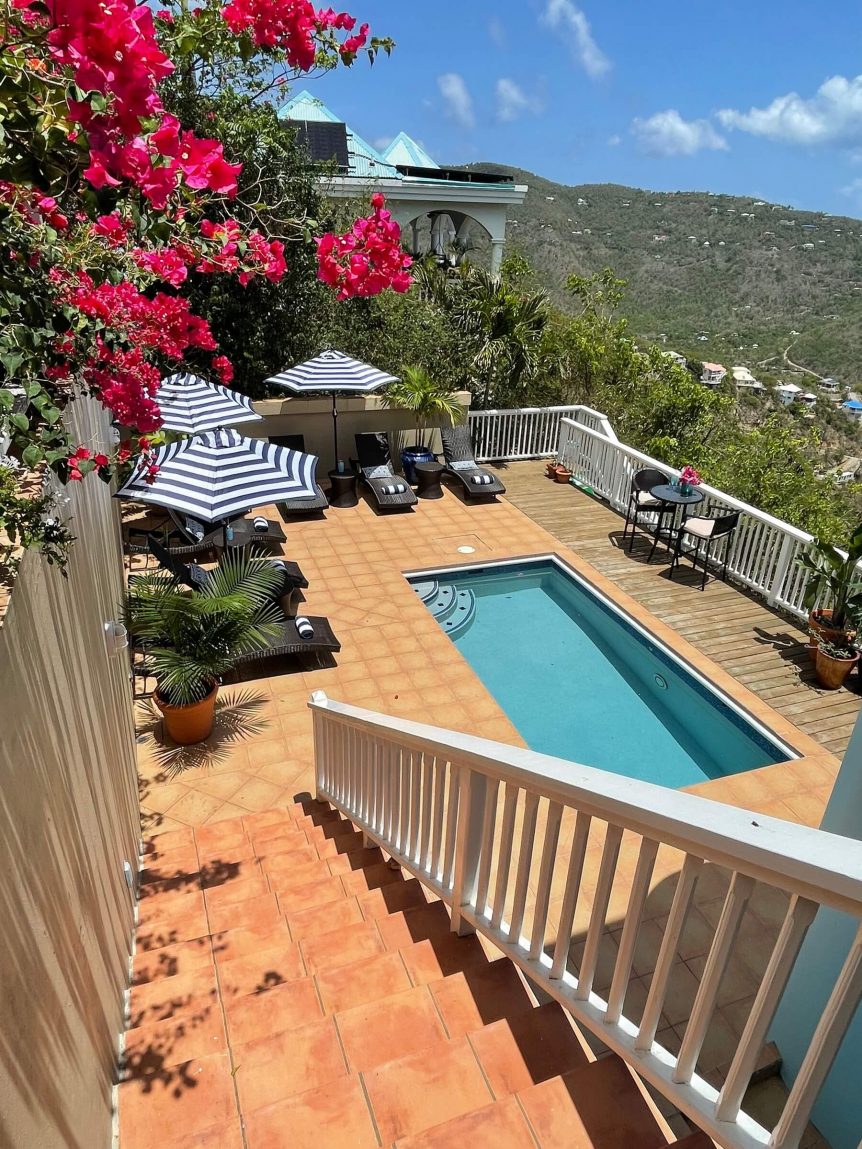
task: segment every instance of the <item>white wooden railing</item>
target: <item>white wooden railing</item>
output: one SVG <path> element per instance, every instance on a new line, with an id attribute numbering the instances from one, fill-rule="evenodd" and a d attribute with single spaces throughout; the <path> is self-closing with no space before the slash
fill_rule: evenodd
<path id="1" fill-rule="evenodd" d="M 811 543 L 812 535 L 706 484 L 698 488 L 706 500 L 698 506 L 697 514 L 705 514 L 714 509 L 740 512 L 739 526 L 730 538 L 727 569 L 729 576 L 765 597 L 769 605 L 778 606 L 801 618 L 808 618 L 803 603 L 807 574 L 794 561 Z M 625 513 L 630 497 L 632 477 L 641 467 L 654 467 L 669 475 L 678 476 L 679 471 L 576 420 L 562 416 L 556 458 L 572 471 L 575 479 L 609 502 L 616 510 Z M 713 558 L 716 564 L 724 563 L 724 552 L 716 546 Z"/>
<path id="2" fill-rule="evenodd" d="M 862 924 L 832 992 L 774 1131 L 767 1131 L 741 1109 L 742 1099 L 808 928 L 820 905 L 835 907 L 862 921 L 862 843 L 525 750 L 378 714 L 329 700 L 322 692 L 312 696 L 317 795 L 350 817 L 363 833 L 451 907 L 452 930 L 484 933 L 535 981 L 725 1149 L 795 1149 L 862 993 Z M 789 906 L 722 1089 L 718 1092 L 694 1071 L 751 893 L 760 883 L 785 893 Z M 676 1054 L 657 1044 L 656 1035 L 686 917 L 706 862 L 728 869 L 731 880 L 679 1050 Z M 660 847 L 681 851 L 679 877 L 641 1017 L 627 1017 L 624 1004 Z M 593 991 L 602 935 L 609 923 L 612 888 L 625 881 L 628 899 L 608 1000 Z M 570 947 L 579 903 L 588 911 L 583 953 L 577 970 L 570 967 Z M 638 847 L 635 867 L 617 868 L 624 833 Z M 597 874 L 587 878 L 584 863 L 590 845 L 601 853 Z M 551 889 L 564 891 L 557 912 L 551 913 Z"/>
<path id="3" fill-rule="evenodd" d="M 566 417 L 597 430 L 615 440 L 616 436 L 606 416 L 590 408 L 578 405 L 478 411 L 469 411 L 469 423 L 477 461 L 530 459 L 553 455 L 557 448 L 561 418 Z"/>

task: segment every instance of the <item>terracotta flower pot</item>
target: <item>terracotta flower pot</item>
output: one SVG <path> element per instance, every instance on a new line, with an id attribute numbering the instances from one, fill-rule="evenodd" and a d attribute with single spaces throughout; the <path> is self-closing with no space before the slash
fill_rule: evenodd
<path id="1" fill-rule="evenodd" d="M 558 483 L 567 483 L 572 476 L 572 471 L 559 464 L 558 464 L 549 469 L 549 475 Z"/>
<path id="2" fill-rule="evenodd" d="M 815 668 L 817 680 L 821 686 L 827 689 L 838 689 L 843 685 L 855 665 L 859 660 L 860 656 L 857 651 L 851 658 L 843 659 L 836 659 L 826 653 L 818 646 L 815 657 Z"/>
<path id="3" fill-rule="evenodd" d="M 211 732 L 214 724 L 214 711 L 219 683 L 213 682 L 210 692 L 200 701 L 184 706 L 174 706 L 162 699 L 157 690 L 154 695 L 155 702 L 163 716 L 166 731 L 173 741 L 181 745 L 193 744 L 205 740 Z"/>
<path id="4" fill-rule="evenodd" d="M 855 629 L 840 628 L 836 629 L 828 626 L 833 614 L 831 608 L 809 613 L 808 623 L 811 634 L 809 642 L 809 649 L 812 660 L 816 659 L 817 645 L 817 640 L 821 639 L 828 642 L 839 643 L 848 638 L 852 640 L 856 634 Z"/>

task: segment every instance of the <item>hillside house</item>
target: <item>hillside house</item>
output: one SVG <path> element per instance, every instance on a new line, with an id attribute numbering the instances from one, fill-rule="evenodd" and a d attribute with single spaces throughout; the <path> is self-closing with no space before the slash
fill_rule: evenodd
<path id="1" fill-rule="evenodd" d="M 717 386 L 726 378 L 727 372 L 723 365 L 715 363 L 704 362 L 701 380 L 704 384 L 711 386 Z"/>
<path id="2" fill-rule="evenodd" d="M 778 385 L 775 389 L 775 396 L 784 406 L 789 406 L 795 402 L 799 401 L 803 393 L 802 389 L 798 386 L 792 383 Z"/>
<path id="3" fill-rule="evenodd" d="M 402 229 L 405 246 L 415 257 L 430 253 L 456 260 L 468 249 L 471 232 L 477 227 L 490 239 L 492 274 L 500 271 L 509 209 L 523 204 L 528 189 L 506 175 L 441 167 L 418 143 L 401 131 L 381 152 L 372 146 L 316 97 L 305 91 L 299 91 L 278 111 L 278 118 L 293 125 L 312 160 L 336 169 L 320 176 L 320 183 L 328 197 L 347 200 L 366 198 L 371 191 L 383 192 L 392 215 Z"/>
<path id="4" fill-rule="evenodd" d="M 734 385 L 737 389 L 743 389 L 756 392 L 761 392 L 765 391 L 764 385 L 755 378 L 747 367 L 740 366 L 732 367 L 732 378 Z"/>
<path id="5" fill-rule="evenodd" d="M 858 421 L 862 418 L 862 402 L 856 399 L 847 399 L 841 406 L 841 410 L 850 417 Z"/>

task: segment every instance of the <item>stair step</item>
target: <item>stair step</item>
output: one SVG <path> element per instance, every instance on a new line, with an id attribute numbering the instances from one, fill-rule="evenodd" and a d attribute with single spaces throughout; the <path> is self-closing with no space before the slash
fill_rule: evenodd
<path id="1" fill-rule="evenodd" d="M 433 1127 L 419 1134 L 396 1142 L 396 1149 L 451 1149 L 455 1146 L 468 1146 L 472 1149 L 535 1149 L 535 1141 L 515 1098 L 508 1097 Z"/>
<path id="2" fill-rule="evenodd" d="M 476 601 L 474 592 L 468 589 L 457 591 L 454 605 L 449 615 L 442 622 L 443 629 L 452 638 L 463 635 L 475 619 Z"/>
<path id="3" fill-rule="evenodd" d="M 454 609 L 456 600 L 456 592 L 454 586 L 446 584 L 438 588 L 438 593 L 429 600 L 426 604 L 434 617 L 439 621 L 446 620 Z"/>
<path id="4" fill-rule="evenodd" d="M 652 1112 L 623 1061 L 614 1055 L 528 1088 L 517 1095 L 542 1149 L 592 1149 L 603 1146 L 636 1147 L 640 1149 L 666 1149 L 668 1139 L 658 1119 Z"/>
<path id="5" fill-rule="evenodd" d="M 417 582 L 412 584 L 414 590 L 423 603 L 427 604 L 432 601 L 437 594 L 440 588 L 439 582 L 434 579 Z"/>

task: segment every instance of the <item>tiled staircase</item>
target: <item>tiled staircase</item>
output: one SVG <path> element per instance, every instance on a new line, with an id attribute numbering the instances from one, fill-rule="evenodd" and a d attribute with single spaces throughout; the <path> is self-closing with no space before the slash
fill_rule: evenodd
<path id="1" fill-rule="evenodd" d="M 363 844 L 361 835 L 328 806 L 311 801 L 293 807 L 154 838 L 145 857 L 123 1081 L 119 1089 L 120 1149 L 452 1149 L 658 1149 L 673 1142 L 672 1133 L 627 1067 L 616 1056 L 597 1060 L 558 1004 L 537 1004 L 514 964 L 487 951 L 478 938 L 453 935 L 446 907 Z M 713 1142 L 698 1132 L 674 1143 L 681 1149 L 709 1149 Z"/>

